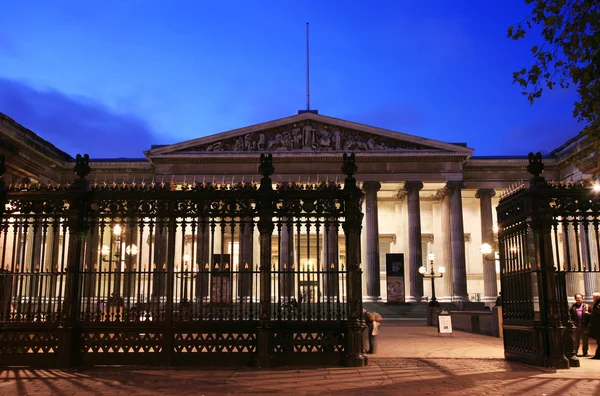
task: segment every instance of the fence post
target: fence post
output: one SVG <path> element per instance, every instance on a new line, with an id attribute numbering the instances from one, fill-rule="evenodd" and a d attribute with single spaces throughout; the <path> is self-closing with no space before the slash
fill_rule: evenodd
<path id="1" fill-rule="evenodd" d="M 162 360 L 164 364 L 173 365 L 174 349 L 174 340 L 175 332 L 173 315 L 174 317 L 175 301 L 174 303 L 175 291 L 174 287 L 175 279 L 175 248 L 177 229 L 176 216 L 176 199 L 170 195 L 166 207 L 162 207 L 168 211 L 162 214 L 168 217 L 166 230 L 167 234 L 166 249 L 166 300 L 165 304 L 166 316 L 166 326 L 163 332 L 163 341 Z"/>
<path id="2" fill-rule="evenodd" d="M 361 202 L 362 194 L 353 176 L 357 170 L 354 153 L 348 155 L 344 153 L 342 171 L 346 176 L 344 183 L 345 203 L 345 219 L 343 227 L 346 238 L 346 270 L 347 308 L 348 316 L 346 338 L 345 365 L 357 367 L 366 365 L 367 360 L 363 353 L 363 332 L 366 327 L 362 313 L 362 287 L 361 283 L 362 273 L 360 266 L 360 239 L 362 224 Z"/>
<path id="3" fill-rule="evenodd" d="M 5 157 L 4 155 L 0 155 L 0 223 L 2 220 L 5 208 L 6 196 L 6 188 L 5 183 L 4 176 L 6 172 L 5 161 Z"/>
<path id="4" fill-rule="evenodd" d="M 8 275 L 8 270 L 0 266 L 0 327 L 4 320 L 8 321 L 10 317 L 10 302 L 12 294 L 12 284 L 13 280 L 11 276 Z M 0 154 L 0 233 L 3 229 L 3 218 L 6 201 L 6 189 L 4 177 L 6 172 L 5 161 L 5 156 Z"/>
<path id="5" fill-rule="evenodd" d="M 273 220 L 274 206 L 274 191 L 272 187 L 272 182 L 270 177 L 274 171 L 274 167 L 272 163 L 272 154 L 261 154 L 260 163 L 258 170 L 262 177 L 259 190 L 258 212 L 259 216 L 258 227 L 260 235 L 259 245 L 260 251 L 260 262 L 259 266 L 260 276 L 260 303 L 259 322 L 257 330 L 257 358 L 255 363 L 259 367 L 268 367 L 271 362 L 273 331 L 271 321 L 271 260 L 272 250 L 271 245 L 274 226 Z"/>
<path id="6" fill-rule="evenodd" d="M 540 315 L 542 330 L 545 346 L 546 367 L 563 368 L 569 368 L 569 361 L 565 355 L 565 339 L 564 334 L 565 328 L 562 323 L 559 302 L 558 285 L 553 257 L 552 242 L 552 215 L 550 209 L 549 195 L 544 192 L 551 188 L 541 174 L 544 169 L 541 153 L 529 153 L 529 159 L 528 172 L 533 176 L 530 182 L 530 197 L 531 213 L 530 222 L 534 240 L 535 254 L 534 258 L 540 273 L 539 291 L 540 307 Z"/>
<path id="7" fill-rule="evenodd" d="M 79 295 L 80 271 L 82 264 L 85 247 L 85 242 L 88 226 L 88 200 L 89 182 L 84 178 L 91 172 L 88 153 L 81 157 L 80 153 L 76 157 L 75 173 L 80 177 L 72 183 L 69 196 L 70 206 L 67 221 L 69 232 L 69 237 L 66 274 L 64 303 L 61 318 L 62 325 L 61 342 L 59 353 L 58 365 L 64 367 L 71 367 L 78 364 L 81 356 L 79 349 L 79 317 L 81 309 L 81 296 Z"/>

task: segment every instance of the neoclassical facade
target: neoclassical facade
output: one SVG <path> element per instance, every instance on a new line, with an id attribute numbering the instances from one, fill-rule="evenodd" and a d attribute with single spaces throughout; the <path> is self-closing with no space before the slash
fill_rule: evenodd
<path id="1" fill-rule="evenodd" d="M 435 265 L 447 268 L 445 276 L 436 283 L 437 296 L 440 301 L 461 300 L 495 301 L 499 290 L 498 265 L 493 254 L 484 255 L 479 251 L 483 242 L 495 246 L 496 206 L 501 195 L 529 178 L 526 157 L 477 157 L 475 151 L 465 144 L 441 142 L 321 115 L 314 111 L 305 111 L 293 116 L 170 145 L 154 146 L 144 152 L 144 159 L 90 160 L 92 171 L 88 179 L 96 183 L 166 182 L 178 185 L 195 181 L 211 181 L 230 182 L 259 180 L 257 168 L 260 153 L 272 153 L 276 170 L 274 182 L 291 181 L 306 183 L 343 180 L 340 166 L 342 153 L 356 153 L 358 177 L 364 192 L 361 252 L 364 301 L 387 301 L 386 255 L 402 253 L 404 257 L 404 284 L 400 286 L 406 301 L 421 301 L 431 297 L 430 282 L 425 282 L 418 269 L 428 265 L 428 254 L 434 253 Z M 5 178 L 6 184 L 67 183 L 73 179 L 74 158 L 5 115 L 0 114 L 0 154 L 5 155 L 7 172 Z M 589 150 L 583 137 L 570 140 L 546 157 L 545 177 L 549 180 L 568 181 L 589 177 L 598 168 L 595 153 Z M 339 238 L 339 256 L 343 263 L 345 253 L 344 238 Z M 314 259 L 303 253 L 297 256 L 301 262 Z M 301 251 L 303 246 L 290 246 Z"/>

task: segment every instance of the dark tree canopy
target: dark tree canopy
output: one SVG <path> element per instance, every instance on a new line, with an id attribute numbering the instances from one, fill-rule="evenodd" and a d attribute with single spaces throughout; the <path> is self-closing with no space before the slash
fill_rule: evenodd
<path id="1" fill-rule="evenodd" d="M 532 14 L 527 17 L 519 24 L 508 28 L 508 37 L 515 40 L 522 39 L 527 32 L 538 26 L 541 30 L 543 42 L 532 47 L 534 62 L 532 66 L 513 73 L 514 81 L 526 90 L 523 93 L 531 103 L 541 96 L 544 89 L 552 89 L 558 86 L 565 88 L 575 84 L 579 97 L 574 106 L 573 116 L 585 123 L 584 133 L 591 137 L 596 146 L 600 146 L 600 31 L 600 0 L 524 0 L 533 6 Z"/>

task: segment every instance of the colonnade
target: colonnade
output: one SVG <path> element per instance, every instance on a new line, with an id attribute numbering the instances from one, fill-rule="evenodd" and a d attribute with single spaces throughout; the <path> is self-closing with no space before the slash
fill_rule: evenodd
<path id="1" fill-rule="evenodd" d="M 443 279 L 445 292 L 455 300 L 468 302 L 467 278 L 464 231 L 462 192 L 466 185 L 461 181 L 450 181 L 435 195 L 441 202 L 441 225 L 443 232 L 439 239 L 441 252 L 448 258 L 447 271 Z M 406 197 L 407 213 L 408 250 L 405 255 L 405 266 L 408 270 L 409 282 L 406 298 L 407 302 L 421 301 L 423 297 L 423 279 L 418 270 L 423 264 L 421 218 L 421 209 L 419 193 L 423 188 L 422 181 L 406 181 L 404 185 L 402 195 Z M 365 277 L 366 285 L 365 301 L 374 301 L 381 300 L 380 279 L 380 263 L 377 194 L 381 187 L 378 181 L 370 181 L 363 184 L 365 195 L 366 255 Z M 493 189 L 478 189 L 476 195 L 480 202 L 481 224 L 481 241 L 494 245 L 492 202 L 495 193 Z M 495 257 L 484 257 L 483 267 L 484 289 L 483 301 L 494 301 L 498 295 Z"/>

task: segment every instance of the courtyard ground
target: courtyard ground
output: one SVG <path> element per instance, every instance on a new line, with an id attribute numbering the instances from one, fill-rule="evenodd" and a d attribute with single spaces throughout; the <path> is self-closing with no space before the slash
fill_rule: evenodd
<path id="1" fill-rule="evenodd" d="M 287 367 L 272 369 L 234 368 L 227 369 L 187 368 L 99 368 L 77 371 L 15 369 L 0 371 L 0 395 L 225 395 L 229 394 L 250 395 L 366 395 L 600 395 L 600 361 L 581 358 L 581 367 L 568 370 L 551 370 L 504 361 L 501 339 L 456 331 L 452 336 L 438 336 L 435 328 L 425 326 L 423 321 L 387 321 L 382 325 L 377 354 L 370 356 L 369 366 L 361 368 L 329 367 L 310 368 L 302 367 Z"/>

